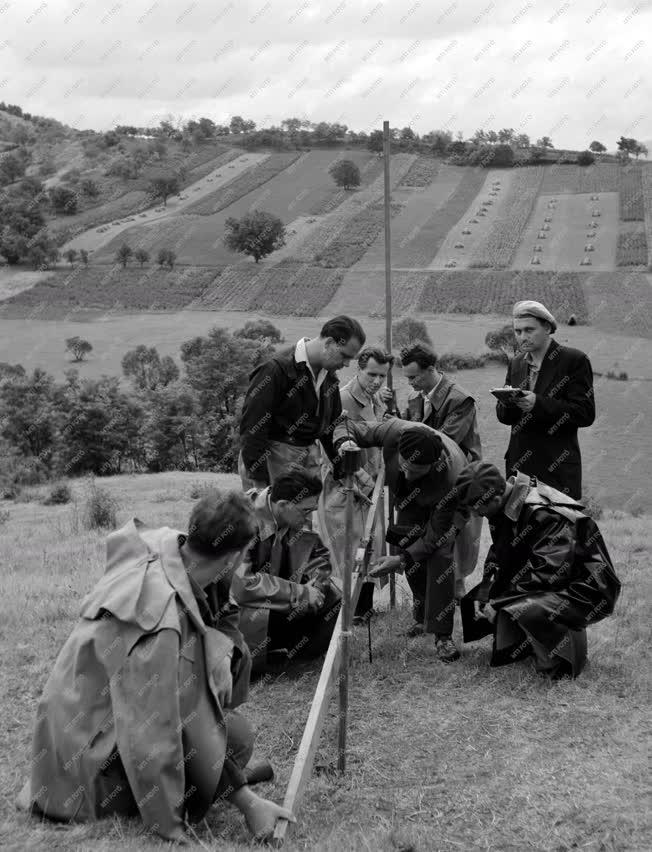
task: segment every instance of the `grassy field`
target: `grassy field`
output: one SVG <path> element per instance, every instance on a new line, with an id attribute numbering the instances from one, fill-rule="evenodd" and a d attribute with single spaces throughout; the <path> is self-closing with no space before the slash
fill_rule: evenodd
<path id="1" fill-rule="evenodd" d="M 599 852 L 648 849 L 650 824 L 645 815 L 647 697 L 649 686 L 650 517 L 633 518 L 617 510 L 599 522 L 624 588 L 614 616 L 589 630 L 589 666 L 578 680 L 548 684 L 534 674 L 531 661 L 500 669 L 488 668 L 489 640 L 464 646 L 462 661 L 448 667 L 438 663 L 430 638 L 408 642 L 396 634 L 410 621 L 407 608 L 385 613 L 373 623 L 373 664 L 367 661 L 366 631 L 354 633 L 347 774 L 342 778 L 332 771 L 336 761 L 336 706 L 331 707 L 304 802 L 286 848 L 347 852 L 355 850 L 562 850 L 581 849 Z M 80 520 L 86 484 L 73 482 L 74 504 L 47 508 L 37 502 L 7 503 L 0 533 L 0 574 L 4 591 L 0 605 L 0 691 L 4 724 L 0 732 L 0 782 L 3 792 L 0 819 L 0 845 L 11 852 L 58 849 L 62 852 L 163 849 L 167 845 L 143 838 L 141 822 L 116 820 L 88 826 L 56 826 L 17 814 L 12 803 L 28 771 L 30 738 L 36 702 L 56 656 L 75 621 L 81 599 L 103 571 L 104 536 L 83 530 Z M 315 663 L 291 675 L 276 676 L 252 686 L 247 713 L 258 729 L 256 752 L 274 762 L 276 780 L 260 788 L 263 795 L 282 801 L 320 667 Z M 196 475 L 175 473 L 105 479 L 100 483 L 119 499 L 118 523 L 134 515 L 149 523 L 184 527 L 192 502 L 190 495 Z M 234 850 L 250 848 L 242 821 L 234 808 L 215 809 L 199 827 L 190 848 Z M 205 474 L 200 481 L 234 485 L 236 478 Z M 488 544 L 485 524 L 482 554 Z"/>

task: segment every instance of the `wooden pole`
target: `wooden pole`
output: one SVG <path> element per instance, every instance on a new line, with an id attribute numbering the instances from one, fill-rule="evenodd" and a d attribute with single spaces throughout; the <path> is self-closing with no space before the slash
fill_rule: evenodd
<path id="1" fill-rule="evenodd" d="M 314 758 L 319 742 L 334 685 L 341 666 L 341 636 L 343 612 L 341 608 L 338 617 L 322 669 L 286 792 L 283 806 L 296 815 L 304 792 L 311 774 Z M 370 547 L 384 480 L 384 475 L 381 471 L 377 479 L 366 521 L 364 534 L 365 550 L 360 572 L 352 578 L 351 611 L 355 609 L 361 588 L 371 557 Z M 274 845 L 280 847 L 283 843 L 290 824 L 286 819 L 278 818 L 274 834 Z"/>
<path id="2" fill-rule="evenodd" d="M 351 602 L 351 586 L 355 554 L 354 539 L 354 474 L 359 465 L 360 451 L 344 451 L 343 460 L 343 467 L 345 475 L 346 508 L 345 523 L 345 540 L 342 600 L 342 630 L 340 635 L 341 655 L 339 682 L 339 720 L 338 743 L 338 770 L 343 773 L 346 768 L 346 743 L 348 716 L 348 692 L 350 646 L 352 615 Z"/>
<path id="3" fill-rule="evenodd" d="M 385 345 L 388 352 L 392 351 L 392 309 L 391 286 L 391 242 L 390 219 L 390 134 L 389 121 L 385 120 L 383 124 L 384 187 L 384 216 L 385 256 Z M 396 602 L 396 590 L 395 575 L 393 571 L 389 576 L 390 590 L 390 608 L 394 609 Z M 388 507 L 389 523 L 393 523 L 394 511 L 394 504 L 393 497 L 390 491 L 389 496 Z M 387 380 L 387 386 L 393 391 L 393 376 L 390 368 Z M 396 394 L 393 392 L 393 401 L 396 409 Z"/>

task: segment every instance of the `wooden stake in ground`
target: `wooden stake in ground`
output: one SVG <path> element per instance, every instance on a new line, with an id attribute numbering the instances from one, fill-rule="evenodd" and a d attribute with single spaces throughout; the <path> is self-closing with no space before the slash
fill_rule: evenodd
<path id="1" fill-rule="evenodd" d="M 384 227 L 385 249 L 385 343 L 387 352 L 392 352 L 392 309 L 391 286 L 391 248 L 390 215 L 390 136 L 389 121 L 385 120 L 383 124 L 384 187 Z M 395 581 L 395 573 L 391 572 L 389 577 L 390 589 L 390 608 L 394 608 L 396 600 Z M 393 496 L 390 491 L 388 505 L 390 525 L 393 521 L 394 507 Z M 393 391 L 393 381 L 391 367 L 387 379 L 387 386 Z M 396 410 L 396 396 L 393 392 L 393 401 Z"/>

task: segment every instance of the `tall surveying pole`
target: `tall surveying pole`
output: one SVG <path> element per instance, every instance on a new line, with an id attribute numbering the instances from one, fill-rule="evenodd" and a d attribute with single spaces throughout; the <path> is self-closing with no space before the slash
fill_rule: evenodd
<path id="1" fill-rule="evenodd" d="M 360 450 L 346 450 L 343 454 L 343 469 L 345 480 L 346 505 L 345 524 L 345 546 L 342 597 L 342 613 L 340 641 L 341 653 L 339 676 L 339 720 L 338 743 L 338 770 L 343 773 L 346 769 L 346 742 L 348 718 L 348 697 L 350 646 L 352 615 L 352 577 L 355 557 L 354 536 L 354 474 L 360 463 Z"/>
<path id="2" fill-rule="evenodd" d="M 390 134 L 389 121 L 385 120 L 383 124 L 384 189 L 384 226 L 385 248 L 385 342 L 387 353 L 392 351 L 392 310 L 391 287 L 391 246 L 390 223 Z M 395 585 L 395 575 L 392 571 L 390 575 L 390 607 L 394 609 L 396 596 Z M 391 368 L 387 378 L 388 387 L 393 391 L 393 403 L 396 411 L 396 395 L 393 389 L 393 381 Z M 393 520 L 394 508 L 393 498 L 390 491 L 388 511 L 390 524 Z"/>

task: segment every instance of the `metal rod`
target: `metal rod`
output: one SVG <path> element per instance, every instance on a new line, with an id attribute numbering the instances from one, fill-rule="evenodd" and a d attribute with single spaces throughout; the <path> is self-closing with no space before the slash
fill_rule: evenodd
<path id="1" fill-rule="evenodd" d="M 391 285 L 391 242 L 390 219 L 390 134 L 389 121 L 385 120 L 383 124 L 384 187 L 385 259 L 385 345 L 388 352 L 392 352 L 392 308 Z M 389 576 L 390 590 L 390 608 L 395 608 L 396 600 L 395 575 L 393 571 Z M 394 503 L 393 496 L 390 490 L 388 504 L 389 523 L 393 523 L 394 513 Z M 391 367 L 387 379 L 387 386 L 393 390 L 393 380 Z M 396 414 L 396 393 L 393 398 Z M 391 546 L 389 552 L 394 552 Z"/>
<path id="2" fill-rule="evenodd" d="M 338 744 L 338 770 L 343 773 L 346 769 L 346 746 L 348 715 L 348 692 L 351 624 L 352 620 L 351 595 L 353 565 L 355 557 L 354 536 L 354 472 L 357 467 L 358 451 L 344 453 L 345 488 L 346 498 L 345 533 L 345 542 L 342 599 L 342 631 L 340 636 L 341 648 L 341 657 L 339 677 L 339 721 Z"/>

